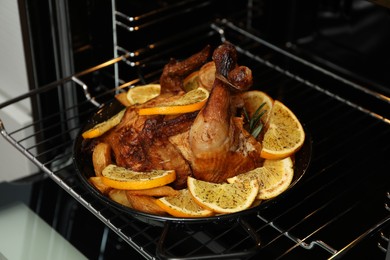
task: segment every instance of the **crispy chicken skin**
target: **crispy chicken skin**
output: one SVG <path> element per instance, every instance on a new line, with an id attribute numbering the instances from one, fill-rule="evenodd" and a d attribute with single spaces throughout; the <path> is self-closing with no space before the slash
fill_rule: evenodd
<path id="1" fill-rule="evenodd" d="M 183 61 L 178 62 L 171 60 L 164 68 L 160 81 L 162 94 L 144 104 L 128 107 L 120 123 L 102 136 L 94 139 L 86 147 L 92 150 L 94 145 L 102 141 L 111 147 L 113 160 L 117 165 L 137 171 L 147 171 L 155 169 L 172 169 L 176 171 L 177 179 L 172 185 L 176 189 L 185 188 L 188 175 L 192 175 L 198 179 L 217 183 L 224 182 L 228 178 L 255 168 L 261 165 L 262 161 L 260 157 L 261 145 L 243 128 L 243 119 L 235 115 L 238 104 L 243 103 L 236 99 L 240 96 L 235 94 L 248 89 L 252 83 L 252 72 L 246 67 L 237 65 L 237 54 L 234 46 L 228 43 L 224 43 L 215 49 L 212 57 L 216 67 L 215 80 L 206 104 L 200 111 L 173 116 L 140 116 L 137 112 L 137 107 L 155 105 L 182 94 L 181 88 L 184 77 L 206 63 L 210 50 L 209 45 L 198 53 Z"/>
<path id="2" fill-rule="evenodd" d="M 165 65 L 162 74 L 160 78 L 161 89 L 162 93 L 170 92 L 171 93 L 178 93 L 183 91 L 183 79 L 187 76 L 192 72 L 201 67 L 208 59 L 210 55 L 210 46 L 208 45 L 205 47 L 201 51 L 182 61 L 178 61 L 174 59 L 171 59 L 168 64 Z"/>
<path id="3" fill-rule="evenodd" d="M 168 139 L 170 136 L 180 134 L 181 132 L 188 131 L 197 113 L 184 114 L 173 118 L 161 116 L 139 116 L 135 108 L 129 107 L 126 112 L 120 124 L 115 127 L 108 133 L 101 138 L 102 141 L 110 145 L 117 165 L 131 169 L 135 171 L 149 171 L 155 169 L 167 169 L 165 170 L 175 169 L 177 178 L 173 185 L 176 188 L 181 188 L 185 186 L 187 178 L 191 173 L 190 165 L 176 148 Z"/>
<path id="4" fill-rule="evenodd" d="M 232 92 L 241 89 L 247 89 L 252 81 L 251 77 L 251 73 L 240 73 L 240 77 L 236 77 L 238 83 L 233 88 L 226 79 L 231 71 L 237 68 L 237 54 L 235 48 L 229 42 L 217 47 L 212 56 L 216 66 L 216 78 L 209 98 L 206 104 L 197 116 L 189 132 L 189 147 L 192 154 L 190 161 L 194 176 L 198 179 L 214 182 L 223 182 L 228 178 L 252 169 L 258 166 L 261 162 L 260 156 L 261 146 L 243 127 L 243 123 L 241 119 L 234 116 L 234 107 L 232 104 Z M 243 77 L 244 74 L 248 76 Z"/>

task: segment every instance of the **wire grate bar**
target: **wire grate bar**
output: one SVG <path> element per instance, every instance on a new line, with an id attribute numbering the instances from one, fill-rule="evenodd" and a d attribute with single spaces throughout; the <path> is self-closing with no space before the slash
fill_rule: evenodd
<path id="1" fill-rule="evenodd" d="M 296 237 L 287 231 L 277 226 L 274 222 L 275 221 L 269 221 L 260 215 L 256 216 L 263 221 L 268 224 L 273 228 L 278 231 L 283 235 L 298 245 L 304 248 L 309 250 L 313 248 L 313 247 L 317 245 L 324 249 L 328 252 L 332 254 L 338 253 L 336 252 L 338 251 L 334 249 L 330 246 L 324 242 L 320 240 L 316 240 L 309 243 L 304 242 L 304 240 L 302 240 Z"/>
<path id="2" fill-rule="evenodd" d="M 326 230 L 337 222 L 358 210 L 367 203 L 379 203 L 375 195 L 365 200 L 363 195 L 357 196 L 353 202 L 350 195 L 356 193 L 369 179 L 369 175 L 360 176 L 349 183 L 347 188 L 339 191 L 337 185 L 346 181 L 361 167 L 370 163 L 371 157 L 358 157 L 360 162 L 352 162 L 355 156 L 366 151 L 371 145 L 354 146 L 352 153 L 343 153 L 346 146 L 351 146 L 358 140 L 364 139 L 372 133 L 380 133 L 370 136 L 372 146 L 382 143 L 390 132 L 388 128 L 379 128 L 390 123 L 389 119 L 365 108 L 334 93 L 315 81 L 307 79 L 260 55 L 254 50 L 236 45 L 238 51 L 258 68 L 258 74 L 266 83 L 282 90 L 289 102 L 296 104 L 309 126 L 318 131 L 314 145 L 319 152 L 313 156 L 312 165 L 305 178 L 300 181 L 298 189 L 290 191 L 285 197 L 276 200 L 251 219 L 257 233 L 272 233 L 262 249 L 270 248 L 283 240 L 294 243 L 284 252 L 279 252 L 283 256 L 302 248 L 309 252 L 318 250 L 324 255 L 340 256 L 389 223 L 389 216 L 375 223 L 369 223 L 371 227 L 341 246 L 328 243 L 329 238 L 323 237 Z M 46 173 L 51 178 L 146 259 L 155 259 L 155 251 L 162 228 L 143 223 L 105 205 L 92 196 L 77 180 L 75 172 L 65 173 L 72 161 L 72 142 L 83 120 L 103 104 L 108 95 L 112 100 L 114 94 L 143 81 L 147 82 L 157 79 L 163 63 L 171 53 L 189 48 L 199 38 L 191 37 L 180 45 L 173 45 L 182 35 L 178 35 L 170 39 L 166 39 L 153 45 L 157 50 L 145 48 L 135 52 L 128 52 L 125 47 L 117 47 L 124 55 L 87 70 L 20 96 L 0 105 L 0 109 L 25 99 L 39 96 L 47 91 L 64 88 L 67 81 L 75 82 L 71 86 L 82 90 L 84 97 L 79 103 L 60 112 L 54 112 L 48 117 L 37 120 L 22 129 L 18 129 L 7 132 L 1 120 L 0 130 L 5 139 Z M 177 229 L 180 233 L 169 245 L 168 250 L 172 252 L 183 251 L 183 245 L 192 244 L 196 246 L 189 248 L 185 255 L 191 255 L 205 251 L 222 253 L 245 247 L 251 237 L 237 230 L 237 224 L 224 229 L 199 230 L 193 227 L 182 226 Z M 118 66 L 126 72 L 132 69 L 131 79 L 120 78 L 118 87 L 112 86 L 95 94 L 95 90 L 84 77 L 112 65 Z M 249 34 L 240 30 L 224 20 L 220 25 L 212 24 L 207 33 L 201 28 L 199 35 L 202 40 L 209 38 L 214 39 L 219 32 L 222 39 L 229 39 L 228 29 L 240 38 Z M 327 127 L 336 128 L 340 122 L 349 122 L 348 129 L 357 129 L 339 140 L 339 132 L 324 133 L 321 128 L 322 122 L 328 120 Z M 321 110 L 331 100 L 332 106 L 325 112 L 313 118 L 304 106 L 309 103 L 305 98 L 313 98 L 313 109 Z M 320 215 L 325 217 L 306 230 L 300 228 Z M 249 45 L 257 46 L 265 43 L 252 35 L 246 41 L 251 41 Z M 300 215 L 301 208 L 305 208 L 305 216 L 291 222 L 285 221 L 294 215 Z M 379 250 L 385 249 L 384 243 L 389 241 L 386 233 L 382 232 Z M 20 133 L 29 128 L 33 129 L 35 133 L 20 137 Z M 328 119 L 339 111 L 343 111 L 342 115 L 333 121 Z M 44 133 L 58 128 L 62 130 L 48 137 Z M 388 152 L 389 147 L 385 145 L 378 148 L 381 154 Z M 46 121 L 62 118 L 49 126 L 42 127 Z M 50 146 L 51 142 L 58 139 L 65 141 L 56 146 Z M 338 210 L 332 215 L 323 214 L 333 207 Z M 265 44 L 265 48 L 270 48 L 282 55 L 286 53 Z M 312 207 L 308 205 L 320 198 L 320 204 Z M 31 138 L 38 141 L 32 145 L 26 145 Z M 388 201 L 384 205 L 386 212 L 390 211 Z M 69 116 L 70 112 L 78 112 L 77 116 Z M 40 146 L 49 147 L 40 151 Z M 332 152 L 338 155 L 331 159 Z M 354 108 L 348 112 L 345 107 Z M 356 117 L 357 110 L 361 117 Z M 343 207 L 338 208 L 340 201 Z M 69 121 L 75 122 L 74 127 Z M 152 69 L 146 66 L 152 64 Z M 338 170 L 341 174 L 333 173 Z M 334 77 L 325 73 L 327 77 Z"/>

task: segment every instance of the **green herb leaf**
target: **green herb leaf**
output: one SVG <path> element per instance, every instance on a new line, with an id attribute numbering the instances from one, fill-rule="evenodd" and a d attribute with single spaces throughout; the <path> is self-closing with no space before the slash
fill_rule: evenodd
<path id="1" fill-rule="evenodd" d="M 266 110 L 262 110 L 266 103 L 264 102 L 258 107 L 252 117 L 250 118 L 245 108 L 243 110 L 244 115 L 249 124 L 249 131 L 253 137 L 254 135 L 255 139 L 260 133 L 263 127 L 263 125 L 260 120 L 263 115 L 265 114 Z"/>
<path id="2" fill-rule="evenodd" d="M 261 124 L 256 128 L 251 132 L 251 133 L 254 138 L 257 138 L 261 131 L 263 127 L 263 124 Z"/>
<path id="3" fill-rule="evenodd" d="M 244 116 L 247 121 L 250 122 L 250 119 L 248 114 L 244 106 L 243 110 Z"/>

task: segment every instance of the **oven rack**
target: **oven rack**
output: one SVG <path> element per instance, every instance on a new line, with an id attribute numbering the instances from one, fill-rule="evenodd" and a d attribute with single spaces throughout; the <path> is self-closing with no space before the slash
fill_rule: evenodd
<path id="1" fill-rule="evenodd" d="M 381 230 L 379 235 L 380 237 L 378 243 L 378 248 L 385 253 L 386 253 L 386 259 L 390 257 L 390 229 L 388 226 L 387 230 L 383 229 L 384 230 Z M 387 197 L 387 201 L 384 205 L 385 209 L 389 212 L 390 212 L 390 192 L 387 192 L 386 197 Z"/>
<path id="2" fill-rule="evenodd" d="M 345 218 L 362 209 L 368 204 L 380 204 L 383 200 L 382 194 L 386 189 L 386 181 L 388 177 L 380 175 L 380 184 L 376 183 L 375 191 L 371 189 L 367 198 L 359 197 L 356 202 L 351 202 L 351 196 L 367 178 L 361 176 L 346 189 L 332 197 L 321 198 L 331 190 L 336 189 L 350 173 L 329 179 L 325 173 L 331 174 L 334 169 L 342 168 L 346 165 L 351 166 L 352 157 L 358 155 L 362 148 L 357 149 L 349 155 L 344 154 L 335 161 L 328 155 L 329 151 L 336 152 L 344 146 L 339 144 L 337 134 L 330 132 L 326 135 L 320 126 L 320 120 L 329 118 L 336 108 L 347 113 L 336 121 L 350 120 L 351 115 L 358 116 L 357 120 L 352 122 L 353 126 L 371 123 L 367 129 L 361 129 L 352 136 L 343 136 L 343 143 L 349 145 L 369 131 L 374 131 L 377 135 L 372 137 L 373 144 L 382 143 L 380 150 L 382 155 L 390 151 L 389 142 L 382 142 L 390 133 L 388 116 L 381 106 L 375 111 L 369 104 L 373 97 L 364 93 L 349 99 L 343 90 L 322 87 L 330 82 L 353 91 L 360 91 L 346 81 L 341 81 L 330 72 L 326 73 L 311 67 L 309 63 L 303 64 L 301 60 L 285 56 L 286 52 L 280 48 L 268 43 L 253 35 L 243 31 L 224 20 L 221 24 L 212 24 L 207 35 L 218 36 L 234 43 L 250 65 L 260 66 L 261 86 L 274 97 L 284 100 L 301 118 L 313 135 L 315 152 L 326 149 L 327 153 L 314 153 L 309 171 L 296 189 L 292 190 L 256 215 L 249 218 L 248 222 L 256 232 L 265 237 L 258 254 L 276 257 L 295 255 L 304 251 L 306 255 L 330 257 L 337 257 L 340 252 L 345 253 L 352 249 L 365 238 L 377 233 L 379 229 L 389 225 L 389 214 L 382 208 L 370 219 L 368 224 L 360 229 L 351 237 L 344 238 L 343 242 L 334 245 L 328 231 L 340 221 L 344 224 Z M 64 119 L 47 128 L 55 128 L 59 125 L 61 130 L 51 137 L 45 137 L 45 129 L 40 129 L 48 118 L 39 119 L 20 129 L 8 129 L 6 122 L 1 122 L 0 127 L 3 137 L 47 174 L 52 179 L 143 256 L 147 259 L 155 259 L 160 237 L 163 228 L 138 221 L 114 209 L 108 207 L 93 196 L 81 185 L 72 167 L 72 150 L 73 140 L 84 120 L 100 106 L 116 93 L 139 82 L 139 77 L 129 81 L 119 80 L 122 84 L 117 87 L 104 89 L 102 93 L 94 94 L 94 86 L 88 83 L 90 74 L 112 72 L 112 67 L 131 66 L 142 64 L 131 52 L 105 63 L 29 92 L 0 105 L 0 109 L 7 109 L 26 99 L 35 101 L 48 92 L 61 92 L 66 88 L 75 88 L 83 93 L 84 98 L 64 111 L 53 112 L 51 117 Z M 171 231 L 178 239 L 169 242 L 168 250 L 172 253 L 182 253 L 183 245 L 195 244 L 184 254 L 213 253 L 217 256 L 239 249 L 251 248 L 253 242 L 250 237 L 244 234 L 237 223 L 233 222 L 222 228 L 211 224 L 207 228 L 190 226 L 179 224 Z M 329 104 L 330 109 L 317 118 L 304 108 L 310 103 L 315 108 L 314 103 L 318 104 L 317 112 Z M 305 211 L 306 216 L 302 219 L 298 219 L 293 215 L 307 207 L 311 208 L 310 200 L 320 199 L 325 203 Z M 324 222 L 314 223 L 319 212 L 324 214 L 330 210 L 337 211 Z M 58 145 L 49 149 L 42 149 L 46 142 L 50 143 L 54 139 L 62 140 Z M 311 79 L 299 75 L 304 68 L 310 69 Z M 146 80 L 155 80 L 158 73 L 147 73 Z M 239 44 L 240 36 L 244 33 L 248 42 Z M 28 128 L 32 129 L 32 134 L 26 136 L 22 134 Z M 239 237 L 239 241 L 228 241 L 227 237 Z M 348 207 L 340 209 L 339 201 L 343 201 Z M 322 181 L 330 181 L 323 185 L 317 183 Z M 281 244 L 283 249 L 276 250 Z M 77 114 L 71 118 L 68 114 Z M 68 124 L 74 120 L 77 124 Z M 329 142 L 328 138 L 337 139 Z M 357 169 L 361 166 L 355 165 Z"/>

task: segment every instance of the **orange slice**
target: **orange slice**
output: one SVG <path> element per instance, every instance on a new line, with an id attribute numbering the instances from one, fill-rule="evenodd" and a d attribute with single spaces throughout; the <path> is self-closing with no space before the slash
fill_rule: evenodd
<path id="1" fill-rule="evenodd" d="M 274 101 L 269 95 L 264 92 L 255 90 L 253 91 L 249 91 L 245 92 L 242 94 L 242 98 L 244 102 L 244 106 L 250 118 L 252 118 L 258 108 L 264 103 L 265 103 L 262 109 L 262 110 L 266 112 L 264 114 L 260 119 L 260 121 L 264 124 L 262 125 L 266 125 L 269 119 L 273 105 Z"/>
<path id="2" fill-rule="evenodd" d="M 211 91 L 213 84 L 215 80 L 216 68 L 215 63 L 212 61 L 209 62 L 203 65 L 199 71 L 198 79 L 200 84 L 205 88 L 210 91 Z"/>
<path id="3" fill-rule="evenodd" d="M 188 92 L 176 99 L 175 100 L 160 104 L 156 107 L 150 107 L 140 108 L 138 111 L 139 115 L 154 115 L 159 114 L 163 115 L 178 114 L 193 112 L 199 110 L 203 107 L 207 100 L 209 96 L 209 92 L 205 89 L 200 87 L 200 88 L 195 89 Z"/>
<path id="4" fill-rule="evenodd" d="M 263 166 L 255 169 L 246 173 L 244 173 L 228 179 L 227 181 L 230 183 L 240 182 L 255 179 L 259 182 L 259 189 L 257 199 L 262 200 L 269 199 L 275 197 L 279 195 L 287 189 L 290 185 L 293 179 L 294 174 L 293 163 L 290 157 L 278 160 L 265 160 Z"/>
<path id="5" fill-rule="evenodd" d="M 173 216 L 186 218 L 191 217 L 197 218 L 198 217 L 204 217 L 211 216 L 215 213 L 213 211 L 206 209 L 198 205 L 194 200 L 188 189 L 179 190 L 179 194 L 175 196 L 169 196 L 158 199 L 154 202 L 158 205 L 168 213 Z"/>
<path id="6" fill-rule="evenodd" d="M 189 75 L 183 80 L 183 87 L 184 91 L 188 92 L 195 89 L 199 87 L 200 84 L 199 79 L 199 71 L 194 71 L 196 72 L 193 72 Z"/>
<path id="7" fill-rule="evenodd" d="M 138 86 L 129 89 L 127 93 L 127 98 L 129 102 L 130 105 L 138 104 L 142 104 L 160 95 L 161 89 L 161 88 L 160 84 L 146 84 L 148 85 Z"/>
<path id="8" fill-rule="evenodd" d="M 126 106 L 130 106 L 132 105 L 128 100 L 127 96 L 127 92 L 122 92 L 120 93 L 115 95 L 115 99 L 121 103 L 122 105 L 128 107 Z"/>
<path id="9" fill-rule="evenodd" d="M 285 158 L 291 155 L 300 149 L 304 142 L 305 138 L 305 133 L 303 128 L 300 122 L 293 112 L 281 102 L 276 100 L 274 103 L 270 116 L 268 129 L 266 131 L 262 143 L 263 147 L 261 153 L 261 157 L 268 159 L 278 159 Z"/>
<path id="10" fill-rule="evenodd" d="M 245 182 L 223 183 L 215 183 L 207 182 L 188 177 L 187 182 L 188 188 L 196 203 L 205 208 L 220 213 L 232 213 L 244 210 L 250 207 L 254 201 L 258 193 L 259 185 L 256 179 Z"/>
<path id="11" fill-rule="evenodd" d="M 174 170 L 155 170 L 148 172 L 136 172 L 125 168 L 110 164 L 102 171 L 102 181 L 104 184 L 113 188 L 127 190 L 133 190 L 148 189 L 163 186 L 172 182 L 176 179 L 176 174 Z"/>
<path id="12" fill-rule="evenodd" d="M 103 134 L 115 126 L 119 124 L 125 112 L 125 109 L 120 112 L 109 119 L 103 122 L 96 125 L 90 129 L 82 133 L 82 137 L 86 139 L 91 138 L 95 138 L 102 135 Z"/>

